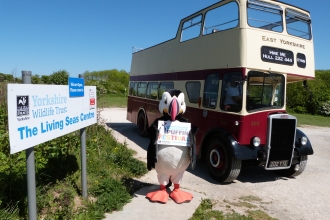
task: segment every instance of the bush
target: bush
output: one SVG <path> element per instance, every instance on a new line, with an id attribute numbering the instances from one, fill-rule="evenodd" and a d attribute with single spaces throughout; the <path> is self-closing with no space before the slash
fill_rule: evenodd
<path id="1" fill-rule="evenodd" d="M 0 209 L 0 219 L 2 220 L 6 220 L 19 219 L 19 210 L 17 206 L 17 204 L 15 204 L 9 203 L 9 205 L 8 203 L 4 209 Z M 1 199 L 0 201 L 0 206 L 1 204 Z"/>
<path id="2" fill-rule="evenodd" d="M 319 110 L 319 114 L 325 116 L 330 116 L 330 101 L 326 102 L 324 102 L 321 106 Z"/>
<path id="3" fill-rule="evenodd" d="M 327 71 L 323 70 L 318 70 L 320 71 L 316 71 L 314 80 L 308 80 L 308 87 L 311 93 L 307 90 L 303 88 L 301 82 L 292 83 L 288 84 L 287 89 L 287 108 L 293 111 L 298 113 L 319 114 L 325 114 L 320 112 L 323 108 L 324 104 L 330 101 L 330 80 L 329 78 L 330 72 L 328 69 Z"/>
<path id="4" fill-rule="evenodd" d="M 61 71 L 54 72 L 54 73 L 50 75 L 49 79 L 49 83 L 51 84 L 60 85 L 66 85 L 68 84 L 68 80 L 69 74 L 66 70 L 59 70 Z"/>
<path id="5" fill-rule="evenodd" d="M 101 206 L 103 211 L 110 212 L 117 210 L 121 210 L 125 204 L 129 202 L 131 198 L 130 194 L 127 192 L 125 186 L 123 186 L 123 183 L 117 180 L 110 178 L 105 178 L 107 179 L 102 179 L 92 193 L 96 196 L 98 197 L 97 203 L 96 203 L 100 208 Z"/>

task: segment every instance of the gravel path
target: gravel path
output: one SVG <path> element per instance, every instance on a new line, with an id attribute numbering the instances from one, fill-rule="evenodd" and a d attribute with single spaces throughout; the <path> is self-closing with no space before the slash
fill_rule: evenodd
<path id="1" fill-rule="evenodd" d="M 263 167 L 243 167 L 240 174 L 233 184 L 220 184 L 212 179 L 208 174 L 206 167 L 202 162 L 198 162 L 195 170 L 188 169 L 183 178 L 182 187 L 202 194 L 207 198 L 217 201 L 215 208 L 226 212 L 234 211 L 247 215 L 246 210 L 261 210 L 276 218 L 285 220 L 290 219 L 304 219 L 308 220 L 313 219 L 330 219 L 329 209 L 330 205 L 330 173 L 328 169 L 330 166 L 330 150 L 329 146 L 330 140 L 330 128 L 312 127 L 299 127 L 308 136 L 312 143 L 314 151 L 314 155 L 309 156 L 307 166 L 303 174 L 295 178 L 284 178 L 277 175 L 270 171 L 266 171 Z M 148 138 L 141 138 L 137 133 L 137 126 L 126 120 L 126 109 L 115 108 L 111 109 L 106 109 L 101 113 L 108 125 L 113 131 L 116 138 L 121 142 L 126 141 L 129 148 L 133 149 L 137 152 L 136 157 L 143 161 L 146 161 L 146 151 L 148 144 Z M 158 184 L 155 170 L 149 172 L 139 180 L 147 183 Z M 243 203 L 246 198 L 251 205 L 248 209 Z"/>

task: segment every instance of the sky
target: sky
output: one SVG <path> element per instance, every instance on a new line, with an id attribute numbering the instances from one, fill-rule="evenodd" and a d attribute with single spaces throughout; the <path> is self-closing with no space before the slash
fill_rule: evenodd
<path id="1" fill-rule="evenodd" d="M 21 77 L 21 71 L 32 71 L 32 75 L 49 75 L 56 71 L 67 70 L 72 78 L 86 71 L 96 71 L 110 69 L 130 71 L 132 52 L 132 47 L 146 48 L 165 41 L 174 38 L 178 29 L 180 20 L 204 8 L 219 1 L 216 0 L 168 0 L 164 1 L 158 0 L 0 0 L 0 34 L 0 73 L 13 74 L 17 77 Z M 310 11 L 312 20 L 315 58 L 315 69 L 330 69 L 330 22 L 329 14 L 330 0 L 282 0 L 282 1 Z"/>

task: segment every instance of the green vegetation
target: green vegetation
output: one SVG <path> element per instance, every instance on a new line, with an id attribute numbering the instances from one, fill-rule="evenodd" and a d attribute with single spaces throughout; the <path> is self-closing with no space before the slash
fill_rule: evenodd
<path id="1" fill-rule="evenodd" d="M 326 127 L 330 127 L 330 119 L 329 117 L 314 115 L 305 114 L 301 114 L 290 112 L 288 112 L 292 115 L 296 116 L 297 118 L 297 120 L 298 126 L 302 126 L 306 125 L 311 126 Z"/>
<path id="2" fill-rule="evenodd" d="M 121 71 L 114 69 L 110 70 L 96 71 L 90 72 L 86 71 L 84 74 L 85 82 L 86 85 L 92 85 L 97 86 L 98 95 L 99 94 L 114 94 L 120 96 L 124 95 L 127 91 L 129 79 L 129 75 L 126 71 L 122 70 L 119 70 Z"/>
<path id="3" fill-rule="evenodd" d="M 201 203 L 193 215 L 190 219 L 190 220 L 194 220 L 211 219 L 226 219 L 222 211 L 212 210 L 213 205 L 211 200 L 209 199 L 202 199 Z"/>
<path id="4" fill-rule="evenodd" d="M 207 219 L 228 220 L 277 220 L 269 216 L 268 214 L 261 210 L 257 209 L 257 205 L 246 202 L 248 201 L 257 202 L 261 202 L 261 199 L 253 196 L 247 196 L 249 197 L 244 197 L 238 198 L 244 201 L 234 202 L 229 202 L 225 200 L 224 202 L 232 205 L 236 207 L 245 207 L 247 215 L 242 215 L 236 212 L 232 209 L 230 205 L 225 205 L 225 208 L 230 211 L 227 214 L 221 211 L 213 209 L 216 202 L 212 201 L 209 199 L 203 199 L 193 215 L 189 220 L 203 220 Z"/>
<path id="5" fill-rule="evenodd" d="M 111 94 L 119 96 L 127 96 L 129 79 L 129 74 L 123 70 L 112 69 L 110 70 L 95 71 L 91 72 L 87 71 L 83 73 L 85 81 L 85 85 L 90 85 L 97 86 L 98 95 L 107 94 Z M 33 75 L 31 80 L 33 84 L 44 84 L 67 85 L 68 81 L 69 73 L 65 70 L 59 70 L 49 75 L 45 75 L 41 76 L 37 75 Z M 22 82 L 21 78 L 15 78 L 13 74 L 8 74 L 0 73 L 0 82 L 15 82 L 20 83 Z M 77 75 L 73 77 L 78 77 Z"/>
<path id="6" fill-rule="evenodd" d="M 314 114 L 326 116 L 330 117 L 330 70 L 316 70 L 315 73 L 315 80 L 308 80 L 308 88 L 311 92 L 311 94 L 308 90 L 304 89 L 301 82 L 294 83 L 288 84 L 287 91 L 287 108 L 294 112 L 302 114 Z M 312 99 L 309 98 L 312 93 Z"/>
<path id="7" fill-rule="evenodd" d="M 127 96 L 121 96 L 110 94 L 103 94 L 99 95 L 98 100 L 97 106 L 100 108 L 126 108 L 127 106 Z"/>
<path id="8" fill-rule="evenodd" d="M 141 187 L 140 183 L 135 183 L 132 178 L 143 175 L 147 172 L 146 165 L 133 157 L 134 152 L 127 148 L 126 144 L 118 143 L 110 131 L 101 124 L 97 124 L 86 128 L 87 178 L 88 192 L 89 198 L 85 200 L 81 197 L 80 140 L 79 131 L 74 132 L 41 144 L 35 147 L 35 157 L 37 192 L 37 207 L 39 219 L 102 219 L 105 212 L 110 212 L 121 209 L 124 205 L 130 201 L 132 193 Z M 26 167 L 24 151 L 10 155 L 9 150 L 8 118 L 7 111 L 7 82 L 0 82 L 0 205 L 0 219 L 27 219 L 27 206 Z M 64 79 L 68 74 L 64 71 L 54 73 L 51 83 L 67 83 Z M 102 121 L 98 111 L 98 122 Z"/>
<path id="9" fill-rule="evenodd" d="M 242 197 L 241 197 L 238 199 L 248 202 L 254 201 L 261 202 L 261 199 L 257 197 L 253 196 L 244 196 Z"/>

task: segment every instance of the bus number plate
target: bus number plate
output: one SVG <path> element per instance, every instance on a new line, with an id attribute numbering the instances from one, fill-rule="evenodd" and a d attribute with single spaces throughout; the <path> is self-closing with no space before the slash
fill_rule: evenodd
<path id="1" fill-rule="evenodd" d="M 284 160 L 280 161 L 270 161 L 269 166 L 270 168 L 275 167 L 287 167 L 288 165 L 288 160 Z"/>

